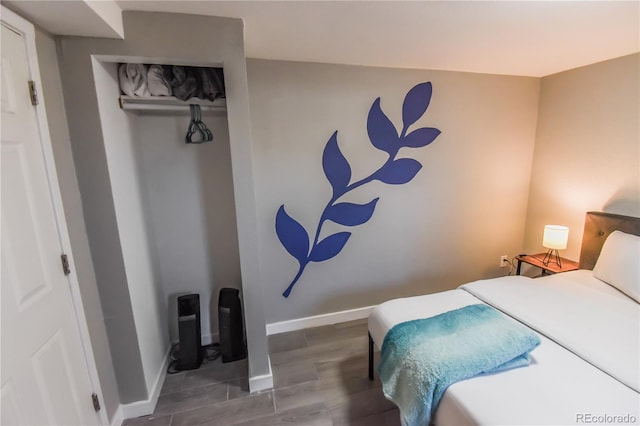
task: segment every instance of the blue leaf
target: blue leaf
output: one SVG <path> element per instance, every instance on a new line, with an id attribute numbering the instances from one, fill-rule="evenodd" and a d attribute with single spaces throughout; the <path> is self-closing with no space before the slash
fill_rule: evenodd
<path id="1" fill-rule="evenodd" d="M 276 216 L 276 232 L 280 241 L 289 254 L 298 260 L 301 265 L 307 262 L 307 257 L 309 249 L 309 238 L 305 228 L 294 219 L 289 216 L 284 209 L 284 204 L 279 209 Z"/>
<path id="2" fill-rule="evenodd" d="M 394 185 L 404 184 L 410 181 L 418 172 L 422 167 L 421 163 L 413 159 L 403 158 L 386 164 L 379 170 L 375 174 L 375 179 L 387 184 L 396 184 Z"/>
<path id="3" fill-rule="evenodd" d="M 369 112 L 367 123 L 367 131 L 372 144 L 377 148 L 388 153 L 392 153 L 398 149 L 398 134 L 396 128 L 387 116 L 385 115 L 380 106 L 380 98 L 377 98 L 372 105 Z"/>
<path id="4" fill-rule="evenodd" d="M 351 232 L 341 232 L 329 236 L 320 242 L 313 248 L 309 258 L 310 261 L 317 262 L 321 262 L 332 258 L 338 254 L 342 249 L 351 235 Z"/>
<path id="5" fill-rule="evenodd" d="M 337 141 L 337 132 L 336 130 L 327 143 L 323 153 L 322 164 L 325 175 L 332 186 L 334 197 L 342 194 L 349 183 L 351 176 L 351 170 L 348 162 L 340 150 Z"/>
<path id="6" fill-rule="evenodd" d="M 402 146 L 414 148 L 419 148 L 428 145 L 436 139 L 440 134 L 440 130 L 433 128 L 420 128 L 408 134 L 401 142 Z"/>
<path id="7" fill-rule="evenodd" d="M 422 83 L 415 86 L 408 92 L 404 100 L 402 113 L 404 129 L 406 130 L 409 126 L 416 122 L 425 112 L 429 105 L 432 93 L 432 86 L 430 82 Z"/>
<path id="8" fill-rule="evenodd" d="M 325 218 L 342 225 L 349 226 L 356 226 L 367 222 L 373 214 L 379 198 L 377 198 L 366 204 L 341 203 L 331 206 L 327 213 Z"/>

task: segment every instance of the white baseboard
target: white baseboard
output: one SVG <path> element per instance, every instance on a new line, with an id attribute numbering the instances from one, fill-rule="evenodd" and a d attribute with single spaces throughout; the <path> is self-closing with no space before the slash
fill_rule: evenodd
<path id="1" fill-rule="evenodd" d="M 366 318 L 377 305 L 365 307 L 319 315 L 290 320 L 267 324 L 266 329 L 267 335 L 272 335 L 276 334 L 332 324 Z"/>
<path id="2" fill-rule="evenodd" d="M 268 358 L 269 364 L 269 370 L 268 374 L 264 375 L 249 377 L 249 389 L 250 393 L 253 393 L 265 390 L 272 389 L 273 387 L 273 376 L 271 366 L 270 357 Z"/>
<path id="3" fill-rule="evenodd" d="M 152 414 L 157 403 L 165 377 L 170 358 L 170 352 L 171 346 L 168 347 L 164 360 L 157 375 L 153 385 L 149 392 L 150 395 L 148 399 L 126 404 L 121 404 L 118 410 L 122 419 L 133 418 Z"/>

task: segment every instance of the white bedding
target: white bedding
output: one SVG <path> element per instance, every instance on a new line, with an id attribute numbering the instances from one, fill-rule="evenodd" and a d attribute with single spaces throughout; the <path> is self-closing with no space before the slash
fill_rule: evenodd
<path id="1" fill-rule="evenodd" d="M 532 354 L 532 366 L 489 376 L 478 377 L 454 384 L 446 391 L 434 418 L 435 424 L 566 424 L 588 423 L 585 416 L 580 422 L 580 415 L 634 416 L 636 422 L 640 421 L 640 396 L 638 392 L 640 348 L 640 305 L 615 289 L 592 277 L 591 271 L 576 271 L 533 280 L 525 277 L 509 277 L 466 284 L 462 288 L 431 295 L 392 300 L 377 307 L 369 317 L 369 332 L 377 346 L 381 347 L 385 335 L 395 324 L 413 319 L 427 317 L 482 301 L 504 311 L 535 329 L 543 342 Z"/>
<path id="2" fill-rule="evenodd" d="M 396 299 L 385 302 L 375 308 L 369 317 L 368 324 L 369 332 L 377 347 L 381 348 L 386 333 L 396 324 L 414 319 L 431 317 L 448 311 L 469 305 L 479 303 L 478 299 L 465 291 L 457 290 L 447 291 L 428 295 Z"/>
<path id="3" fill-rule="evenodd" d="M 604 293 L 558 274 L 544 280 L 536 280 L 523 277 L 516 277 L 507 284 L 501 280 L 485 280 L 463 285 L 461 288 L 546 336 L 638 392 L 640 392 L 640 368 L 639 364 L 640 344 L 640 314 L 639 305 L 629 297 L 618 297 Z M 610 287 L 603 283 L 601 287 Z"/>

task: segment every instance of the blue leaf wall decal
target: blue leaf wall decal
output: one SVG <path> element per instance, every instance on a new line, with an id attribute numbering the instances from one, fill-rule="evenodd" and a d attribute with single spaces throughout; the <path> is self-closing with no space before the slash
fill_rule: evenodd
<path id="1" fill-rule="evenodd" d="M 413 159 L 403 158 L 385 164 L 382 168 L 375 173 L 375 178 L 387 184 L 393 184 L 397 185 L 406 183 L 413 179 L 413 178 L 422 167 L 421 163 Z"/>
<path id="2" fill-rule="evenodd" d="M 404 129 L 406 130 L 409 126 L 416 122 L 425 112 L 429 105 L 432 93 L 432 86 L 430 82 L 422 83 L 415 86 L 408 92 L 404 99 L 402 113 Z"/>
<path id="3" fill-rule="evenodd" d="M 422 168 L 421 162 L 408 158 L 395 159 L 401 147 L 418 148 L 430 145 L 440 134 L 440 130 L 433 128 L 419 128 L 408 134 L 408 129 L 423 116 L 429 105 L 432 94 L 432 83 L 426 82 L 414 86 L 405 97 L 402 108 L 403 127 L 399 135 L 397 128 L 381 108 L 379 97 L 372 103 L 367 119 L 367 130 L 370 141 L 374 147 L 390 155 L 380 168 L 369 175 L 351 183 L 351 166 L 340 150 L 337 139 L 337 130 L 330 138 L 323 151 L 322 164 L 324 173 L 332 187 L 333 194 L 323 210 L 312 241 L 304 227 L 286 213 L 282 205 L 276 214 L 276 231 L 278 238 L 289 254 L 296 258 L 300 264 L 298 271 L 283 293 L 285 299 L 289 296 L 310 262 L 320 262 L 333 258 L 343 249 L 351 235 L 351 232 L 339 232 L 319 241 L 323 225 L 328 220 L 344 226 L 357 226 L 370 220 L 377 205 L 379 197 L 366 204 L 357 204 L 337 201 L 344 195 L 362 186 L 375 180 L 388 184 L 400 185 L 411 181 Z"/>
<path id="4" fill-rule="evenodd" d="M 367 222 L 372 216 L 379 198 L 377 198 L 364 205 L 344 202 L 336 204 L 330 207 L 326 214 L 325 218 L 339 224 L 347 226 L 356 226 Z"/>
<path id="5" fill-rule="evenodd" d="M 340 150 L 337 141 L 337 132 L 336 130 L 329 140 L 326 145 L 323 153 L 322 164 L 324 172 L 333 189 L 334 198 L 343 193 L 351 178 L 351 169 L 348 162 Z"/>
<path id="6" fill-rule="evenodd" d="M 327 237 L 318 243 L 313 249 L 309 257 L 309 260 L 315 262 L 321 262 L 329 259 L 337 255 L 342 249 L 351 235 L 351 232 L 341 232 L 334 234 Z"/>
<path id="7" fill-rule="evenodd" d="M 309 249 L 309 237 L 304 227 L 286 213 L 283 204 L 279 209 L 276 216 L 276 232 L 280 241 L 289 254 L 298 260 L 300 264 L 306 263 Z"/>
<path id="8" fill-rule="evenodd" d="M 369 112 L 367 123 L 367 131 L 372 144 L 377 148 L 390 154 L 398 149 L 398 134 L 396 128 L 387 116 L 385 115 L 380 106 L 380 98 L 377 98 L 372 105 Z"/>
<path id="9" fill-rule="evenodd" d="M 420 128 L 408 134 L 402 141 L 402 145 L 406 147 L 416 148 L 423 147 L 429 144 L 435 140 L 440 134 L 440 130 L 433 128 Z"/>

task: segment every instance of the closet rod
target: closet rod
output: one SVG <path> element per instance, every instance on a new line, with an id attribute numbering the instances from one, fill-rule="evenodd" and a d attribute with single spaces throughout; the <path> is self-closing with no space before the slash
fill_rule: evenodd
<path id="1" fill-rule="evenodd" d="M 120 108 L 124 110 L 141 111 L 184 111 L 189 112 L 189 104 L 198 104 L 203 111 L 207 111 L 226 112 L 226 99 L 221 98 L 214 101 L 210 101 L 196 98 L 189 99 L 188 101 L 183 101 L 173 97 L 143 97 L 127 96 L 123 95 L 118 98 Z"/>

